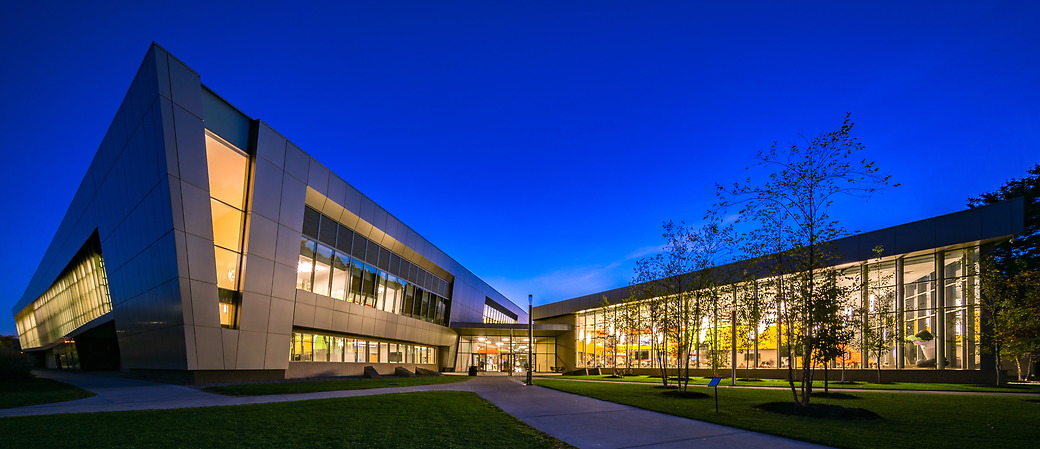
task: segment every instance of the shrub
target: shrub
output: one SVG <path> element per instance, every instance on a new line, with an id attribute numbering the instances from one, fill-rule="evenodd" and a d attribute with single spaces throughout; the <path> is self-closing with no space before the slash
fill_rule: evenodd
<path id="1" fill-rule="evenodd" d="M 31 372 L 32 364 L 30 359 L 19 351 L 5 347 L 0 347 L 0 380 L 22 380 L 32 378 Z"/>

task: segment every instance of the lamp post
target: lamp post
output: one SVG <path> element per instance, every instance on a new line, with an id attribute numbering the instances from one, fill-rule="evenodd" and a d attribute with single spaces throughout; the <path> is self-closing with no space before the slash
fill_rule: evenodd
<path id="1" fill-rule="evenodd" d="M 533 328 L 533 320 L 532 313 L 533 295 L 529 294 L 528 299 L 529 300 L 528 315 L 529 334 L 528 341 L 528 361 L 526 381 L 526 385 L 532 385 L 533 359 L 533 347 L 534 343 Z"/>

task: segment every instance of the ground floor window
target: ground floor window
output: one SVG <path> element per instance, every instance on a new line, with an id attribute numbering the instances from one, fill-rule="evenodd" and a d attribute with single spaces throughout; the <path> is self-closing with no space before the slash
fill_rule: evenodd
<path id="1" fill-rule="evenodd" d="M 978 272 L 980 248 L 971 247 L 894 256 L 835 267 L 832 271 L 843 294 L 838 312 L 855 335 L 852 341 L 842 347 L 842 354 L 830 363 L 832 368 L 907 369 L 979 369 L 981 316 Z M 791 342 L 788 326 L 798 327 L 798 323 L 786 323 L 778 318 L 784 310 L 784 300 L 775 293 L 778 283 L 787 277 L 774 277 L 723 286 L 710 306 L 701 303 L 699 319 L 681 327 L 691 331 L 690 350 L 679 351 L 671 322 L 654 314 L 658 299 L 628 302 L 577 312 L 575 327 L 575 366 L 580 367 L 654 368 L 678 366 L 688 356 L 690 368 L 786 368 L 788 363 L 801 364 L 801 348 Z"/>
<path id="2" fill-rule="evenodd" d="M 290 361 L 298 361 L 368 363 L 393 363 L 436 364 L 436 348 L 408 343 L 376 340 L 361 337 L 339 336 L 294 331 L 291 346 Z"/>

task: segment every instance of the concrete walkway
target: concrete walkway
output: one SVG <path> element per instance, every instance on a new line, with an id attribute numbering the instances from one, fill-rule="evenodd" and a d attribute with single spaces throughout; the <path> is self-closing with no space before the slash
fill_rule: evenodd
<path id="1" fill-rule="evenodd" d="M 72 401 L 0 410 L 0 417 L 197 407 L 251 404 L 439 390 L 471 391 L 533 427 L 579 448 L 777 448 L 817 448 L 821 446 L 743 430 L 696 421 L 535 386 L 524 386 L 519 378 L 500 376 L 479 376 L 465 382 L 423 386 L 281 395 L 234 397 L 211 394 L 187 387 L 151 382 L 112 375 L 48 371 L 38 372 L 38 376 L 65 382 L 96 393 L 94 397 Z"/>

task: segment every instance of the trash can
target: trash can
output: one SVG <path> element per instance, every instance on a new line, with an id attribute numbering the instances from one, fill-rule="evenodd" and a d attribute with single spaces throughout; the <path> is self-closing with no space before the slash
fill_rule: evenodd
<path id="1" fill-rule="evenodd" d="M 470 366 L 468 371 L 468 375 L 471 376 L 476 376 L 477 374 L 477 367 L 475 366 Z"/>

